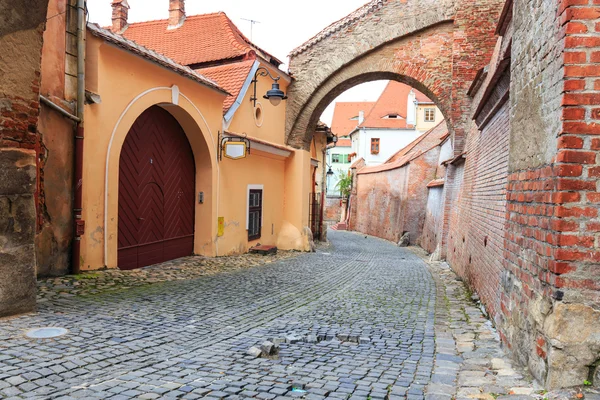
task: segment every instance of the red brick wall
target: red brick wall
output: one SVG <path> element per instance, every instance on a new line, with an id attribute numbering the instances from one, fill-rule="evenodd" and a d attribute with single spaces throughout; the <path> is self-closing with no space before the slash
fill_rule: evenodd
<path id="1" fill-rule="evenodd" d="M 511 91 L 511 155 L 509 165 L 508 205 L 500 311 L 496 314 L 502 338 L 520 360 L 528 365 L 533 374 L 550 388 L 577 385 L 591 375 L 600 376 L 593 366 L 600 357 L 598 350 L 600 329 L 600 278 L 597 267 L 600 256 L 598 249 L 598 200 L 598 153 L 600 142 L 594 136 L 600 133 L 597 108 L 600 99 L 599 72 L 595 64 L 600 46 L 600 5 L 597 0 L 546 0 L 543 5 L 532 1 L 515 2 Z M 535 35 L 530 31 L 532 20 L 547 26 L 541 34 Z M 570 338 L 568 332 L 577 333 Z"/>
<path id="2" fill-rule="evenodd" d="M 457 6 L 453 43 L 452 98 L 452 113 L 451 118 L 455 127 L 454 138 L 454 150 L 457 155 L 465 150 L 466 137 L 471 117 L 471 102 L 467 92 L 478 70 L 482 68 L 488 64 L 493 53 L 497 38 L 494 34 L 499 16 L 506 0 L 459 0 Z"/>
<path id="3" fill-rule="evenodd" d="M 488 310 L 493 316 L 499 308 L 500 282 L 503 269 L 502 265 L 506 216 L 506 193 L 510 135 L 509 128 L 509 105 L 506 101 L 481 132 L 475 128 L 470 133 L 468 139 L 463 186 L 460 196 L 454 204 L 457 212 L 452 229 L 448 259 L 453 268 L 457 269 L 470 285 L 477 290 Z"/>
<path id="4" fill-rule="evenodd" d="M 424 224 L 427 205 L 428 189 L 425 185 L 435 178 L 439 158 L 440 146 L 430 149 L 403 167 L 372 173 L 358 173 L 356 180 L 356 201 L 353 205 L 356 210 L 355 218 L 350 225 L 353 230 L 397 242 L 405 232 L 409 232 L 411 245 L 419 243 Z"/>

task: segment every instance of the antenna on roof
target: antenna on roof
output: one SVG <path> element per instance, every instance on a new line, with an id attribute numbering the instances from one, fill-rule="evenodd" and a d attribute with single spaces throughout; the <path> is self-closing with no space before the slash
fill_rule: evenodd
<path id="1" fill-rule="evenodd" d="M 253 41 L 253 26 L 258 23 L 262 23 L 259 21 L 257 21 L 252 19 L 240 18 L 243 20 L 250 22 L 251 27 L 250 36 L 250 40 Z"/>

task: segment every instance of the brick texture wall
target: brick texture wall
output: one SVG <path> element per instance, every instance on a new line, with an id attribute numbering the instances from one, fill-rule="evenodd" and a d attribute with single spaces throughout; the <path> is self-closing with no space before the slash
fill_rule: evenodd
<path id="1" fill-rule="evenodd" d="M 451 230 L 450 250 L 447 258 L 452 267 L 458 270 L 471 286 L 477 290 L 490 313 L 494 316 L 499 308 L 500 288 L 500 281 L 503 269 L 504 234 L 505 230 L 507 173 L 509 150 L 509 105 L 505 102 L 481 132 L 475 128 L 470 131 L 467 140 L 467 147 L 463 178 L 459 198 L 454 202 L 455 214 Z"/>
<path id="2" fill-rule="evenodd" d="M 600 133 L 595 112 L 599 97 L 595 54 L 600 45 L 599 28 L 600 6 L 596 0 L 561 0 L 531 1 L 515 2 L 513 23 L 514 27 L 511 67 L 511 152 L 509 166 L 508 206 L 505 256 L 499 324 L 504 340 L 514 353 L 549 388 L 576 385 L 591 377 L 595 385 L 600 385 L 600 373 L 597 367 L 600 356 L 600 317 L 597 226 L 598 216 L 598 143 L 594 136 Z"/>
<path id="3" fill-rule="evenodd" d="M 356 211 L 350 223 L 350 227 L 354 230 L 371 235 L 383 238 L 397 243 L 405 232 L 410 234 L 410 244 L 419 244 L 425 220 L 428 194 L 427 183 L 435 178 L 438 166 L 440 147 L 434 145 L 404 165 L 373 173 L 363 173 L 366 169 L 358 172 L 356 176 L 356 200 L 353 204 Z"/>

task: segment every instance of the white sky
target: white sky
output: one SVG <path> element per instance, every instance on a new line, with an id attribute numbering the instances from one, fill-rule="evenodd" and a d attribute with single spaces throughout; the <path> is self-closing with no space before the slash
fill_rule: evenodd
<path id="1" fill-rule="evenodd" d="M 272 54 L 287 64 L 287 56 L 293 49 L 306 41 L 330 24 L 342 18 L 368 2 L 368 0 L 303 0 L 299 2 L 276 0 L 186 0 L 186 14 L 191 15 L 224 11 L 246 36 L 250 37 L 250 23 L 241 18 L 257 20 L 261 22 L 254 25 L 252 39 L 255 44 Z M 129 22 L 136 22 L 167 18 L 169 0 L 129 0 Z M 345 101 L 376 101 L 386 84 L 378 82 L 376 83 L 359 85 L 346 92 L 336 100 Z M 88 0 L 89 20 L 108 27 L 111 23 L 111 0 Z M 329 107 L 322 116 L 322 121 L 330 125 L 334 107 Z"/>

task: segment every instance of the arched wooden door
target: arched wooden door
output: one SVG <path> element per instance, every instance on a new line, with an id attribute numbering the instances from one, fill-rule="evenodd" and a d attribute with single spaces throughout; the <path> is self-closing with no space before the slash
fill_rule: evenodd
<path id="1" fill-rule="evenodd" d="M 118 256 L 118 265 L 120 269 L 134 269 L 193 254 L 195 203 L 195 165 L 192 151 L 184 131 L 172 115 L 158 106 L 153 106 L 140 115 L 127 135 L 121 152 L 119 169 Z"/>

